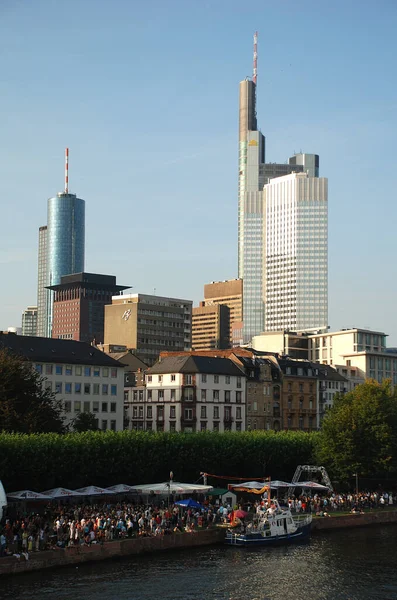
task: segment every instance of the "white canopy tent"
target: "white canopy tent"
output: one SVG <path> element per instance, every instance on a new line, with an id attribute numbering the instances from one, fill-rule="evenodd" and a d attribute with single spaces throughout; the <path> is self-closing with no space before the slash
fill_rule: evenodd
<path id="1" fill-rule="evenodd" d="M 21 490 L 23 491 L 12 492 L 6 495 L 11 500 L 20 500 L 24 501 L 29 500 L 52 500 L 52 496 L 36 492 L 29 490 Z"/>
<path id="2" fill-rule="evenodd" d="M 43 492 L 43 494 L 49 496 L 53 499 L 59 499 L 69 497 L 77 496 L 81 496 L 83 495 L 76 490 L 70 490 L 66 488 L 59 487 Z"/>
<path id="3" fill-rule="evenodd" d="M 307 481 L 299 482 L 299 481 L 291 484 L 291 486 L 304 489 L 307 489 L 319 491 L 325 491 L 329 490 L 329 487 L 318 483 L 317 482 Z"/>
<path id="4" fill-rule="evenodd" d="M 116 494 L 127 493 L 136 493 L 136 489 L 135 491 L 132 486 L 125 484 L 116 484 L 118 485 L 111 486 L 106 489 Z"/>
<path id="5" fill-rule="evenodd" d="M 198 484 L 181 483 L 179 482 L 171 481 L 167 482 L 132 486 L 130 488 L 138 494 L 145 495 L 163 495 L 165 496 L 170 494 L 177 495 L 190 495 L 196 493 L 204 494 L 213 489 L 213 486 Z"/>
<path id="6" fill-rule="evenodd" d="M 81 495 L 88 496 L 92 496 L 111 495 L 115 493 L 114 491 L 96 486 L 90 486 L 80 488 L 75 491 Z"/>

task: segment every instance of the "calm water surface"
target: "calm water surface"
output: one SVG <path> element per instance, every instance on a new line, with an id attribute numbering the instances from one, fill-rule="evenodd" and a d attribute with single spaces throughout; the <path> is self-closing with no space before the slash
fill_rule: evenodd
<path id="1" fill-rule="evenodd" d="M 140 557 L 53 570 L 0 579 L 0 599 L 46 600 L 50 598 L 58 600 L 80 599 L 89 600 L 264 600 L 367 600 L 397 600 L 397 526 L 392 525 L 320 534 L 315 534 L 309 543 L 304 545 L 265 549 L 241 549 L 220 546 Z"/>

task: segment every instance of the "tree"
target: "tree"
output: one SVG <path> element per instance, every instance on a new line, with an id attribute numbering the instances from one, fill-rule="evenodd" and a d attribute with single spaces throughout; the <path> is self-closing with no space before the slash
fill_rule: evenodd
<path id="1" fill-rule="evenodd" d="M 72 425 L 74 432 L 97 431 L 98 429 L 98 420 L 95 415 L 89 412 L 83 412 L 78 415 L 73 421 Z"/>
<path id="2" fill-rule="evenodd" d="M 39 433 L 52 432 L 61 433 L 65 431 L 62 401 L 58 399 L 50 390 L 45 388 L 45 379 L 33 369 L 31 364 L 23 359 L 14 355 L 5 349 L 0 349 L 0 431 L 28 433 Z"/>
<path id="3" fill-rule="evenodd" d="M 397 472 L 397 395 L 392 390 L 390 382 L 386 381 L 381 384 L 370 380 L 346 394 L 336 396 L 333 407 L 329 409 L 323 421 L 316 452 L 319 463 L 327 466 L 333 475 L 345 480 L 351 478 L 353 473 L 357 473 L 363 476 L 382 475 Z"/>

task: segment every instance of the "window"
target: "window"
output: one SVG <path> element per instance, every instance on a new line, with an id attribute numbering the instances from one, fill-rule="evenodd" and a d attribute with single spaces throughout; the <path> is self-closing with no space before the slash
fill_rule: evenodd
<path id="1" fill-rule="evenodd" d="M 219 407 L 215 407 L 214 405 L 213 410 L 213 418 L 215 419 L 219 419 Z"/>
<path id="2" fill-rule="evenodd" d="M 46 364 L 45 367 L 45 374 L 48 375 L 52 375 L 53 371 L 53 365 L 51 364 Z"/>
<path id="3" fill-rule="evenodd" d="M 76 366 L 75 369 L 75 375 L 77 376 L 81 376 L 82 374 L 82 367 L 80 366 Z"/>
<path id="4" fill-rule="evenodd" d="M 74 412 L 76 413 L 80 413 L 81 411 L 81 402 L 79 401 L 75 401 L 74 404 Z"/>
<path id="5" fill-rule="evenodd" d="M 172 419 L 176 418 L 176 408 L 175 406 L 171 406 L 170 409 L 170 418 Z"/>
<path id="6" fill-rule="evenodd" d="M 215 401 L 219 401 L 219 390 L 213 390 L 213 400 Z"/>
<path id="7" fill-rule="evenodd" d="M 158 393 L 158 401 L 164 401 L 164 390 L 159 390 Z"/>
<path id="8" fill-rule="evenodd" d="M 108 377 L 109 375 L 109 369 L 107 368 L 103 368 L 102 371 L 102 376 L 104 377 Z"/>
<path id="9" fill-rule="evenodd" d="M 242 383 L 241 377 L 237 377 L 237 388 L 241 388 L 242 387 L 241 383 Z"/>
<path id="10" fill-rule="evenodd" d="M 101 425 L 102 430 L 105 431 L 107 430 L 107 420 L 102 420 Z"/>
<path id="11" fill-rule="evenodd" d="M 162 381 L 162 375 L 159 375 L 158 378 L 158 382 L 161 383 Z"/>
<path id="12" fill-rule="evenodd" d="M 118 385 L 115 384 L 111 385 L 111 396 L 117 396 L 117 386 Z M 142 393 L 143 395 L 143 392 Z"/>
<path id="13" fill-rule="evenodd" d="M 35 366 L 35 370 L 39 373 L 42 374 L 43 368 L 44 367 L 40 364 L 36 364 Z"/>
<path id="14" fill-rule="evenodd" d="M 177 375 L 173 374 L 171 376 L 171 381 L 174 382 L 176 381 L 176 376 Z"/>
<path id="15" fill-rule="evenodd" d="M 70 383 L 65 383 L 65 393 L 67 394 L 71 394 L 72 392 L 72 384 Z"/>
<path id="16" fill-rule="evenodd" d="M 225 376 L 225 382 L 226 384 L 230 384 L 230 376 Z"/>
<path id="17" fill-rule="evenodd" d="M 171 401 L 175 401 L 176 396 L 176 392 L 175 390 L 171 390 L 171 394 L 170 397 Z"/>
<path id="18" fill-rule="evenodd" d="M 87 413 L 91 412 L 90 411 L 90 404 L 92 404 L 88 401 L 84 401 L 83 406 L 83 411 Z"/>
<path id="19" fill-rule="evenodd" d="M 102 395 L 108 395 L 108 384 L 102 384 Z"/>
<path id="20" fill-rule="evenodd" d="M 94 367 L 93 370 L 93 376 L 95 377 L 99 377 L 100 375 L 100 368 L 98 367 Z"/>
<path id="21" fill-rule="evenodd" d="M 55 393 L 62 393 L 62 382 L 56 382 L 55 385 Z"/>
<path id="22" fill-rule="evenodd" d="M 299 391 L 302 392 L 303 392 L 303 383 L 299 383 Z"/>
<path id="23" fill-rule="evenodd" d="M 142 402 L 144 401 L 144 392 L 143 390 L 139 390 L 139 401 Z"/>
<path id="24" fill-rule="evenodd" d="M 146 430 L 148 431 L 152 431 L 152 422 L 147 422 L 146 425 Z"/>
<path id="25" fill-rule="evenodd" d="M 214 422 L 213 425 L 213 431 L 215 432 L 219 432 L 219 422 Z"/>
<path id="26" fill-rule="evenodd" d="M 152 390 L 147 390 L 147 397 L 148 401 L 152 401 Z"/>
<path id="27" fill-rule="evenodd" d="M 64 404 L 64 408 L 66 413 L 70 413 L 71 411 L 71 401 L 65 401 Z"/>
<path id="28" fill-rule="evenodd" d="M 111 420 L 110 423 L 110 428 L 112 431 L 116 431 L 116 420 Z"/>
<path id="29" fill-rule="evenodd" d="M 115 402 L 111 402 L 113 403 L 110 403 L 110 412 L 111 412 L 115 413 L 117 408 L 117 404 Z"/>
<path id="30" fill-rule="evenodd" d="M 147 381 L 150 382 L 152 382 L 152 375 L 148 375 L 147 377 Z"/>
<path id="31" fill-rule="evenodd" d="M 258 410 L 257 402 L 255 400 L 253 403 L 253 411 L 255 412 L 259 411 Z"/>
<path id="32" fill-rule="evenodd" d="M 150 419 L 152 418 L 152 406 L 148 406 L 147 409 L 147 418 Z"/>
<path id="33" fill-rule="evenodd" d="M 138 392 L 139 391 L 135 390 L 133 392 L 133 401 L 138 401 Z"/>
<path id="34" fill-rule="evenodd" d="M 183 393 L 183 400 L 188 402 L 192 402 L 194 399 L 194 389 L 192 388 L 184 388 Z"/>
<path id="35" fill-rule="evenodd" d="M 65 368 L 65 375 L 70 376 L 72 375 L 72 366 L 70 365 L 66 365 Z"/>
<path id="36" fill-rule="evenodd" d="M 90 394 L 90 389 L 91 387 L 89 383 L 85 383 L 84 386 L 84 394 Z"/>
<path id="37" fill-rule="evenodd" d="M 193 418 L 193 409 L 189 408 L 185 408 L 184 411 L 184 416 L 185 420 L 192 420 Z"/>
<path id="38" fill-rule="evenodd" d="M 214 383 L 219 383 L 219 375 L 214 375 Z"/>
<path id="39" fill-rule="evenodd" d="M 206 401 L 206 391 L 207 391 L 206 389 L 202 389 L 201 392 L 201 401 Z"/>
<path id="40" fill-rule="evenodd" d="M 206 431 L 207 427 L 207 426 L 206 422 L 201 422 L 200 429 L 202 431 Z"/>
<path id="41" fill-rule="evenodd" d="M 169 425 L 169 431 L 171 432 L 175 432 L 176 430 L 176 423 L 174 422 L 170 422 Z"/>
<path id="42" fill-rule="evenodd" d="M 101 408 L 102 412 L 108 412 L 108 403 L 106 402 L 102 402 Z"/>
<path id="43" fill-rule="evenodd" d="M 92 407 L 93 413 L 98 413 L 99 411 L 99 403 L 98 401 L 94 401 L 93 404 L 93 409 Z"/>
<path id="44" fill-rule="evenodd" d="M 89 377 L 91 376 L 91 367 L 86 366 L 85 368 L 84 366 L 84 376 Z"/>
<path id="45" fill-rule="evenodd" d="M 99 395 L 99 384 L 95 383 L 93 385 L 93 394 L 95 395 Z"/>
<path id="46" fill-rule="evenodd" d="M 63 373 L 63 369 L 62 365 L 56 365 L 55 370 L 56 375 L 62 375 Z"/>
<path id="47" fill-rule="evenodd" d="M 186 385 L 192 385 L 193 381 L 193 379 L 192 375 L 189 374 L 184 376 L 185 384 Z"/>
<path id="48" fill-rule="evenodd" d="M 227 403 L 231 402 L 231 392 L 229 390 L 225 390 L 224 395 L 224 399 L 225 403 Z"/>
<path id="49" fill-rule="evenodd" d="M 202 382 L 205 383 L 207 382 L 207 376 L 206 374 L 202 374 L 201 379 Z"/>
<path id="50" fill-rule="evenodd" d="M 75 394 L 81 394 L 81 390 L 82 386 L 81 383 L 75 383 Z"/>
<path id="51" fill-rule="evenodd" d="M 236 431 L 240 431 L 241 433 L 242 429 L 242 424 L 241 422 L 237 422 L 236 425 Z"/>
<path id="52" fill-rule="evenodd" d="M 236 410 L 236 419 L 240 419 L 242 418 L 241 415 L 241 407 L 237 407 Z"/>
<path id="53" fill-rule="evenodd" d="M 236 391 L 236 403 L 241 403 L 242 401 L 242 392 L 240 391 Z"/>
<path id="54" fill-rule="evenodd" d="M 111 368 L 111 376 L 112 378 L 116 378 L 117 376 L 117 368 Z"/>
<path id="55" fill-rule="evenodd" d="M 139 407 L 135 406 L 133 408 L 133 418 L 136 419 L 138 414 L 138 408 Z"/>
<path id="56" fill-rule="evenodd" d="M 201 411 L 200 415 L 202 419 L 208 418 L 207 417 L 207 407 L 205 406 L 201 406 Z"/>
<path id="57" fill-rule="evenodd" d="M 143 406 L 139 406 L 138 409 L 138 415 L 140 419 L 143 419 L 144 415 L 144 408 Z"/>

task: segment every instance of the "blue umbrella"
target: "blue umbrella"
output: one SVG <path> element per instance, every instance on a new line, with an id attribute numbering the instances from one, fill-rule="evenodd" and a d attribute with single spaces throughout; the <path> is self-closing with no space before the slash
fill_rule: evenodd
<path id="1" fill-rule="evenodd" d="M 186 499 L 175 502 L 176 505 L 188 508 L 204 508 L 200 504 L 191 498 L 187 499 Z"/>

